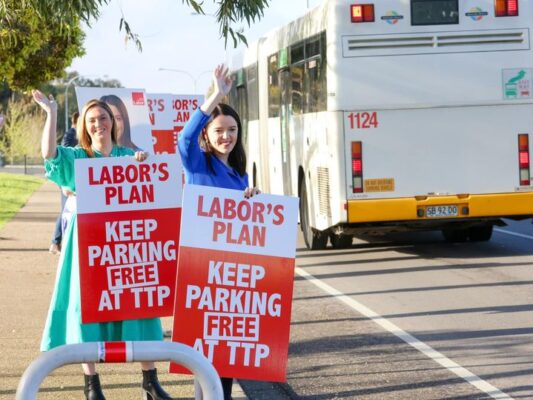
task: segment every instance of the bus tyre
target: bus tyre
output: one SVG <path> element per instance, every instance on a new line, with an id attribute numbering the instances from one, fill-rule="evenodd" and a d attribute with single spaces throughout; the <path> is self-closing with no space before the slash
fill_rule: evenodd
<path id="1" fill-rule="evenodd" d="M 321 250 L 325 249 L 327 245 L 328 237 L 327 232 L 319 231 L 309 226 L 309 210 L 307 197 L 307 193 L 305 181 L 302 181 L 301 185 L 300 194 L 300 215 L 301 227 L 303 234 L 305 243 L 308 249 L 315 250 Z"/>
<path id="2" fill-rule="evenodd" d="M 451 228 L 447 228 L 442 230 L 442 233 L 446 241 L 454 243 L 463 242 L 467 241 L 469 235 L 469 231 L 467 229 Z"/>
<path id="3" fill-rule="evenodd" d="M 338 249 L 343 249 L 351 247 L 352 243 L 352 235 L 331 233 L 329 237 L 333 248 Z"/>
<path id="4" fill-rule="evenodd" d="M 483 226 L 473 227 L 469 228 L 468 233 L 468 235 L 471 241 L 477 242 L 484 241 L 489 241 L 491 238 L 493 230 L 493 226 L 491 225 L 489 226 Z"/>

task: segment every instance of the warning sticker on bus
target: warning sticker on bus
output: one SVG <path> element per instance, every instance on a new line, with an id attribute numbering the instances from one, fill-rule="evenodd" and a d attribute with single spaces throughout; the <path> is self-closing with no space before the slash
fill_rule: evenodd
<path id="1" fill-rule="evenodd" d="M 380 178 L 376 179 L 364 179 L 364 192 L 387 192 L 394 191 L 395 186 L 394 183 L 394 178 Z"/>

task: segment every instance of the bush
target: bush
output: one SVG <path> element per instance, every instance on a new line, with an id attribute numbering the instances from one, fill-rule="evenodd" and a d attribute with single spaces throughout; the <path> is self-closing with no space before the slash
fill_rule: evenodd
<path id="1" fill-rule="evenodd" d="M 0 153 L 5 163 L 18 164 L 23 164 L 26 157 L 26 163 L 42 162 L 40 152 L 40 138 L 43 126 L 43 121 L 42 116 L 38 113 L 34 104 L 26 102 L 23 98 L 9 101 L 7 107 L 4 126 L 0 131 Z"/>

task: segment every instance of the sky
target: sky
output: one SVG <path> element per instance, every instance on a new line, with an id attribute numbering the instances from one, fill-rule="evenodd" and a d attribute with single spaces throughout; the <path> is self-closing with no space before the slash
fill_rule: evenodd
<path id="1" fill-rule="evenodd" d="M 231 55 L 235 51 L 231 38 L 225 50 L 224 39 L 219 37 L 219 28 L 213 15 L 216 10 L 214 0 L 204 0 L 204 9 L 207 15 L 194 15 L 192 9 L 181 0 L 111 0 L 109 4 L 102 8 L 100 18 L 83 28 L 86 34 L 84 45 L 86 53 L 83 57 L 76 58 L 66 71 L 76 71 L 79 75 L 90 78 L 118 79 L 124 87 L 145 89 L 149 93 L 204 94 L 209 86 L 212 77 L 211 72 L 218 63 L 231 61 Z M 319 4 L 322 0 L 270 0 L 262 19 L 249 28 L 244 24 L 235 26 L 243 28 L 249 44 L 269 31 L 285 24 L 305 13 L 308 7 L 312 8 Z M 139 52 L 133 42 L 125 43 L 125 33 L 118 30 L 122 14 L 142 42 L 143 51 Z M 180 71 L 160 71 L 161 67 Z"/>

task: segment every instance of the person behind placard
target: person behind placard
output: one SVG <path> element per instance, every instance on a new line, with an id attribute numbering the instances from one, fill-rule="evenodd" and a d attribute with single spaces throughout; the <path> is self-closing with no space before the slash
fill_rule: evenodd
<path id="1" fill-rule="evenodd" d="M 100 97 L 100 100 L 108 104 L 112 111 L 117 127 L 117 143 L 121 146 L 130 148 L 136 150 L 141 150 L 133 143 L 131 136 L 131 132 L 129 116 L 127 109 L 123 101 L 118 96 L 111 94 Z"/>
<path id="2" fill-rule="evenodd" d="M 57 219 L 50 247 L 49 252 L 53 254 L 59 254 L 61 247 L 62 237 L 64 229 L 63 224 L 63 219 L 62 215 L 68 196 L 73 194 L 67 190 L 62 188 L 61 191 L 61 212 Z M 80 112 L 77 111 L 71 114 L 71 127 L 65 131 L 60 144 L 65 147 L 75 147 L 78 143 L 76 135 L 76 126 Z"/>
<path id="3" fill-rule="evenodd" d="M 79 257 L 77 246 L 78 235 L 75 212 L 65 232 L 62 251 L 60 256 L 56 281 L 46 322 L 41 343 L 41 350 L 46 351 L 61 345 L 85 342 L 150 340 L 159 341 L 163 338 L 160 318 L 156 318 L 85 324 L 81 323 L 80 302 Z M 35 101 L 45 110 L 47 115 L 41 142 L 41 149 L 45 164 L 46 177 L 59 185 L 75 193 L 74 168 L 74 159 L 109 157 L 132 156 L 138 161 L 145 161 L 148 153 L 118 146 L 116 140 L 116 126 L 111 109 L 106 103 L 95 99 L 86 103 L 81 112 L 77 131 L 79 146 L 75 148 L 56 146 L 55 135 L 57 116 L 57 105 L 52 96 L 47 97 L 37 90 L 32 93 Z M 157 376 L 157 371 L 153 362 L 141 362 L 143 377 L 142 387 L 145 398 L 153 400 L 167 400 L 172 399 L 160 386 Z M 85 395 L 87 400 L 105 400 L 100 384 L 99 376 L 94 363 L 82 364 L 85 380 Z"/>
<path id="4" fill-rule="evenodd" d="M 215 68 L 213 82 L 214 90 L 201 107 L 195 111 L 181 132 L 178 141 L 178 150 L 181 156 L 186 178 L 186 183 L 244 191 L 244 197 L 249 198 L 261 192 L 257 189 L 249 187 L 248 176 L 246 172 L 246 156 L 242 140 L 242 128 L 239 116 L 235 110 L 228 105 L 220 102 L 230 92 L 232 81 L 227 67 L 221 64 Z M 225 400 L 231 400 L 233 378 L 221 377 Z"/>

